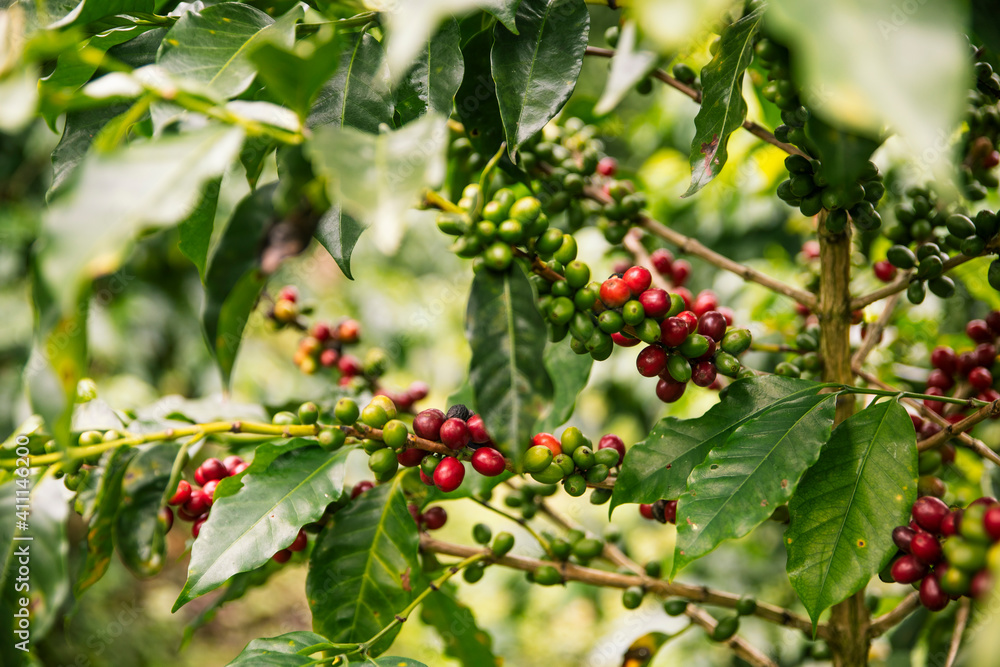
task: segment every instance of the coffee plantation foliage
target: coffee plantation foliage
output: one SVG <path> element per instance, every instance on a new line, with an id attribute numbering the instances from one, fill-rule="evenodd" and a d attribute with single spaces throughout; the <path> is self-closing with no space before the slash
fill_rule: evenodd
<path id="1" fill-rule="evenodd" d="M 993 497 L 1000 446 L 997 340 L 1000 335 L 998 184 L 1000 15 L 990 3 L 785 0 L 427 0 L 423 2 L 179 2 L 168 0 L 9 1 L 0 12 L 0 328 L 1 665 L 725 665 L 995 665 L 1000 505 Z"/>

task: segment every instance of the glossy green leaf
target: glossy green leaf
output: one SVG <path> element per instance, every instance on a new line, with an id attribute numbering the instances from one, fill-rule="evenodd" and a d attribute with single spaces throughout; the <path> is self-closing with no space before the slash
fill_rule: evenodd
<path id="1" fill-rule="evenodd" d="M 98 66 L 94 59 L 81 57 L 81 52 L 86 51 L 93 54 L 94 50 L 105 52 L 115 46 L 135 38 L 150 30 L 150 26 L 133 25 L 112 28 L 80 42 L 76 49 L 60 54 L 53 69 L 40 81 L 40 87 L 52 90 L 66 89 L 75 90 L 87 82 L 97 72 Z"/>
<path id="2" fill-rule="evenodd" d="M 517 10 L 517 24 L 520 34 L 515 35 L 502 26 L 497 26 L 491 56 L 492 70 L 509 153 L 513 159 L 520 146 L 543 128 L 560 110 L 573 91 L 581 69 L 589 33 L 590 15 L 584 0 L 522 0 Z"/>
<path id="3" fill-rule="evenodd" d="M 409 658 L 392 656 L 390 657 L 382 657 L 372 660 L 368 660 L 364 662 L 352 662 L 348 663 L 348 667 L 370 667 L 374 664 L 374 667 L 428 667 L 425 664 Z"/>
<path id="4" fill-rule="evenodd" d="M 346 277 L 353 280 L 350 262 L 354 247 L 367 226 L 343 212 L 339 204 L 334 204 L 323 215 L 318 222 L 314 234 L 316 238 L 330 254 Z"/>
<path id="5" fill-rule="evenodd" d="M 456 660 L 463 667 L 489 667 L 497 664 L 498 660 L 492 649 L 492 636 L 479 626 L 471 609 L 457 600 L 454 596 L 456 590 L 454 586 L 447 586 L 440 591 L 430 594 L 421 604 L 420 619 L 435 629 L 442 640 L 445 655 Z"/>
<path id="6" fill-rule="evenodd" d="M 824 175 L 831 187 L 835 187 L 852 184 L 860 177 L 874 151 L 879 147 L 880 142 L 873 139 L 839 129 L 823 121 L 817 113 L 813 113 L 804 127 L 807 137 L 816 151 L 816 157 L 822 162 Z"/>
<path id="7" fill-rule="evenodd" d="M 84 519 L 87 527 L 86 553 L 84 563 L 74 585 L 74 594 L 78 597 L 103 576 L 109 566 L 113 549 L 113 530 L 116 517 L 123 493 L 123 482 L 127 467 L 137 452 L 134 448 L 120 447 L 109 452 L 102 457 L 100 481 L 97 486 L 94 504 Z"/>
<path id="8" fill-rule="evenodd" d="M 174 612 L 188 602 L 220 586 L 235 574 L 252 570 L 266 563 L 275 553 L 292 543 L 302 526 L 319 519 L 329 504 L 339 499 L 342 493 L 346 460 L 352 449 L 345 448 L 331 454 L 316 446 L 304 447 L 305 441 L 299 441 L 298 448 L 277 458 L 263 471 L 247 472 L 242 478 L 242 488 L 234 494 L 217 499 L 193 546 L 187 580 L 174 606 Z"/>
<path id="9" fill-rule="evenodd" d="M 429 114 L 395 131 L 374 135 L 348 127 L 324 126 L 316 129 L 313 140 L 306 145 L 306 150 L 318 172 L 327 178 L 327 189 L 330 200 L 339 204 L 344 212 L 374 228 L 373 242 L 385 253 L 395 252 L 402 237 L 403 228 L 400 223 L 407 211 L 417 204 L 424 189 L 439 184 L 444 174 L 444 156 L 448 140 L 448 130 L 444 116 Z"/>
<path id="10" fill-rule="evenodd" d="M 264 43 L 251 52 L 250 58 L 255 66 L 270 98 L 290 108 L 305 121 L 313 102 L 323 85 L 340 65 L 343 44 L 337 34 L 332 32 L 328 39 L 321 41 L 299 41 L 291 50 L 272 42 Z"/>
<path id="11" fill-rule="evenodd" d="M 491 156 L 497 152 L 504 139 L 504 128 L 497 96 L 496 85 L 493 79 L 490 55 L 494 39 L 494 29 L 486 29 L 473 36 L 464 46 L 464 77 L 455 98 L 456 111 L 473 146 L 483 155 Z"/>
<path id="12" fill-rule="evenodd" d="M 211 126 L 199 131 L 129 144 L 128 148 L 113 153 L 90 155 L 83 161 L 75 188 L 50 206 L 45 216 L 44 241 L 39 253 L 43 279 L 55 290 L 63 309 L 67 310 L 81 280 L 90 279 L 116 270 L 130 241 L 143 228 L 174 224 L 185 218 L 195 207 L 206 181 L 221 175 L 238 153 L 244 134 L 237 128 Z"/>
<path id="13" fill-rule="evenodd" d="M 655 68 L 658 58 L 657 53 L 639 48 L 636 22 L 628 21 L 621 28 L 619 39 L 612 57 L 607 82 L 601 97 L 594 108 L 594 114 L 606 114 L 613 110 L 629 92 Z"/>
<path id="14" fill-rule="evenodd" d="M 551 408 L 538 420 L 532 430 L 536 432 L 550 432 L 566 422 L 572 416 L 579 393 L 586 387 L 593 364 L 593 358 L 589 355 L 578 355 L 569 346 L 563 343 L 550 344 L 546 348 L 544 354 L 544 364 L 553 385 L 553 396 Z"/>
<path id="15" fill-rule="evenodd" d="M 910 509 L 917 496 L 917 454 L 913 424 L 906 411 L 894 400 L 886 400 L 862 410 L 838 426 L 816 462 L 803 477 L 798 490 L 789 503 L 790 525 L 785 537 L 788 554 L 787 570 L 791 582 L 815 624 L 824 610 L 862 589 L 896 552 L 889 527 L 907 524 Z"/>
<path id="16" fill-rule="evenodd" d="M 460 46 L 461 33 L 457 22 L 453 19 L 445 22 L 437 33 L 432 37 L 418 54 L 416 60 L 402 79 L 396 93 L 396 109 L 403 125 L 429 112 L 435 112 L 447 116 L 451 114 L 455 96 L 462 82 L 464 71 L 464 62 Z"/>
<path id="17" fill-rule="evenodd" d="M 688 489 L 679 499 L 677 510 L 677 538 L 673 569 L 674 574 L 692 561 L 710 552 L 725 540 L 741 537 L 769 518 L 775 508 L 787 502 L 794 493 L 803 474 L 818 458 L 822 447 L 830 438 L 837 394 L 805 395 L 782 401 L 736 429 L 722 445 L 711 450 L 705 461 L 693 469 L 688 479 Z"/>
<path id="18" fill-rule="evenodd" d="M 700 72 L 703 89 L 701 106 L 695 120 L 695 132 L 690 151 L 692 175 L 690 186 L 683 196 L 689 196 L 697 192 L 720 173 L 728 158 L 727 147 L 729 136 L 742 125 L 747 113 L 747 105 L 743 98 L 742 88 L 744 73 L 752 58 L 754 38 L 758 31 L 764 12 L 763 8 L 758 8 L 723 30 L 719 47 L 714 57 Z"/>
<path id="19" fill-rule="evenodd" d="M 205 274 L 205 298 L 202 315 L 202 321 L 208 342 L 222 373 L 224 382 L 228 384 L 247 320 L 267 279 L 259 269 L 259 259 L 264 237 L 274 220 L 273 196 L 276 185 L 272 184 L 251 192 L 237 205 L 209 260 Z"/>
<path id="20" fill-rule="evenodd" d="M 125 476 L 120 507 L 115 520 L 113 536 L 116 549 L 123 563 L 137 576 L 148 577 L 157 574 L 163 567 L 166 554 L 165 525 L 158 517 L 164 493 L 168 484 L 173 463 L 180 449 L 178 443 L 166 442 L 142 447 L 129 464 Z"/>
<path id="21" fill-rule="evenodd" d="M 408 510 L 403 488 L 404 475 L 399 474 L 389 483 L 377 486 L 356 498 L 334 515 L 332 523 L 320 533 L 311 556 L 306 584 L 306 593 L 313 616 L 313 628 L 334 642 L 342 643 L 367 641 L 391 622 L 396 614 L 405 608 L 413 598 L 412 582 L 419 572 L 417 527 Z M 374 655 L 384 651 L 398 632 L 398 626 L 374 647 Z"/>
<path id="22" fill-rule="evenodd" d="M 384 62 L 384 55 L 381 44 L 365 32 L 343 51 L 335 75 L 322 86 L 307 120 L 309 127 L 331 126 L 338 127 L 350 127 L 376 134 L 381 123 L 392 125 L 393 101 L 389 86 L 388 70 Z"/>
<path id="23" fill-rule="evenodd" d="M 546 329 L 542 315 L 538 312 L 531 285 L 519 264 L 514 263 L 508 272 L 479 271 L 474 278 L 467 311 L 466 330 L 472 352 L 469 374 L 474 393 L 477 412 L 482 416 L 488 432 L 505 455 L 517 461 L 530 442 L 532 428 L 552 394 L 552 384 L 545 366 Z"/>
<path id="24" fill-rule="evenodd" d="M 250 56 L 251 52 L 266 42 L 273 42 L 287 49 L 292 47 L 295 37 L 295 25 L 303 16 L 302 5 L 297 6 L 276 21 L 266 14 L 249 5 L 233 2 L 224 2 L 185 13 L 168 32 L 164 39 L 157 57 L 158 64 L 173 75 L 204 85 L 207 89 L 224 98 L 235 97 L 248 88 L 257 73 Z"/>
<path id="25" fill-rule="evenodd" d="M 683 420 L 673 417 L 667 417 L 658 422 L 645 440 L 637 443 L 628 450 L 614 488 L 610 509 L 626 503 L 651 503 L 661 499 L 677 499 L 687 488 L 688 477 L 693 468 L 704 461 L 710 451 L 722 445 L 737 428 L 760 415 L 780 401 L 817 393 L 818 389 L 815 383 L 773 375 L 737 381 L 729 386 L 723 399 L 699 418 Z"/>
<path id="26" fill-rule="evenodd" d="M 74 9 L 61 19 L 51 24 L 48 28 L 55 29 L 63 29 L 76 26 L 83 26 L 102 18 L 119 14 L 140 13 L 154 13 L 154 0 L 82 0 Z"/>
<path id="27" fill-rule="evenodd" d="M 329 643 L 327 639 L 315 633 L 304 631 L 296 631 L 269 638 L 263 638 L 252 640 L 232 662 L 228 663 L 227 667 L 292 667 L 311 664 L 315 659 L 305 655 L 297 655 L 298 651 L 324 643 Z"/>
<path id="28" fill-rule="evenodd" d="M 178 249 L 195 264 L 202 282 L 204 283 L 210 245 L 219 198 L 222 178 L 220 177 L 206 183 L 202 193 L 200 201 L 192 213 L 178 225 L 178 232 L 179 238 Z"/>

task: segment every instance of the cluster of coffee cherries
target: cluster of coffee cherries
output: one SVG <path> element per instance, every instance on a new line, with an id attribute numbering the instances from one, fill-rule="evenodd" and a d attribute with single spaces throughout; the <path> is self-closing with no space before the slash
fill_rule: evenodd
<path id="1" fill-rule="evenodd" d="M 653 520 L 662 523 L 676 524 L 677 499 L 668 500 L 662 499 L 650 504 L 640 504 L 638 508 L 641 516 L 648 520 Z"/>
<path id="2" fill-rule="evenodd" d="M 542 534 L 546 550 L 555 561 L 560 563 L 571 562 L 586 566 L 603 553 L 605 545 L 604 541 L 592 536 L 588 536 L 585 531 L 574 529 L 568 531 L 564 537 L 557 537 L 549 533 Z M 564 580 L 560 569 L 551 565 L 541 565 L 534 570 L 526 572 L 528 581 L 543 586 L 552 586 L 562 584 Z"/>
<path id="3" fill-rule="evenodd" d="M 814 318 L 808 317 L 799 333 L 795 337 L 793 342 L 796 352 L 789 355 L 775 366 L 774 373 L 781 376 L 814 380 L 820 376 L 824 361 L 817 351 L 819 349 L 820 327 Z M 857 324 L 861 319 L 853 319 L 852 323 Z M 862 329 L 862 333 L 864 336 L 866 330 Z"/>
<path id="4" fill-rule="evenodd" d="M 947 491 L 947 487 L 940 475 L 943 466 L 954 464 L 956 456 L 956 449 L 954 444 L 948 442 L 937 447 L 919 452 L 918 457 L 918 475 L 917 490 L 918 496 L 932 496 L 938 498 L 943 498 Z M 940 432 L 943 428 L 933 421 L 911 413 L 910 415 L 918 441 L 928 438 Z M 950 415 L 945 419 L 953 423 L 961 418 Z"/>
<path id="5" fill-rule="evenodd" d="M 1000 138 L 1000 111 L 996 104 L 1000 97 L 1000 78 L 987 61 L 975 62 L 974 71 L 976 76 L 975 90 L 970 93 L 966 118 L 967 130 L 961 138 L 962 153 L 965 157 L 960 166 L 960 173 L 965 196 L 973 202 L 986 198 L 988 189 L 996 188 L 1000 182 L 994 170 L 1000 163 L 1000 153 L 997 149 Z M 982 50 L 970 44 L 974 58 L 980 58 Z"/>
<path id="6" fill-rule="evenodd" d="M 965 596 L 980 599 L 992 590 L 991 569 L 1000 563 L 1000 504 L 992 497 L 979 498 L 964 508 L 953 509 L 937 498 L 930 496 L 919 497 L 912 509 L 910 525 L 895 527 L 891 538 L 900 551 L 880 576 L 883 580 L 918 586 L 921 604 L 932 611 L 944 609 L 950 600 Z"/>
<path id="7" fill-rule="evenodd" d="M 413 430 L 415 435 L 426 440 L 444 444 L 453 454 L 445 455 L 412 449 L 400 453 L 400 464 L 409 467 L 419 467 L 420 478 L 427 486 L 434 486 L 446 493 L 458 489 L 463 482 L 466 471 L 461 459 L 468 459 L 475 472 L 487 477 L 494 477 L 506 471 L 507 462 L 488 434 L 481 416 L 473 413 L 463 404 L 452 405 L 446 412 L 434 408 L 421 411 L 413 419 Z"/>
<path id="8" fill-rule="evenodd" d="M 757 602 L 752 596 L 743 596 L 736 602 L 733 615 L 728 615 L 718 620 L 715 627 L 709 636 L 713 641 L 720 642 L 728 641 L 739 629 L 740 617 L 754 614 L 757 609 Z M 689 602 L 684 598 L 670 598 L 664 602 L 663 607 L 667 615 L 675 617 L 685 615 Z M 819 659 L 824 659 L 819 656 L 813 656 Z"/>
<path id="9" fill-rule="evenodd" d="M 849 218 L 859 230 L 873 230 L 881 227 L 881 217 L 874 209 L 885 192 L 877 167 L 869 160 L 855 182 L 847 186 L 830 186 L 822 164 L 819 160 L 807 158 L 801 155 L 791 155 L 784 161 L 791 177 L 778 185 L 777 196 L 790 205 L 797 206 L 803 215 L 812 217 L 824 209 L 829 211 L 825 221 L 827 231 L 835 233 L 845 230 Z"/>
<path id="10" fill-rule="evenodd" d="M 100 454 L 87 457 L 74 456 L 60 465 L 54 472 L 54 477 L 63 480 L 64 486 L 71 491 L 77 491 L 89 472 L 92 464 L 96 464 L 100 458 Z M 117 430 L 111 429 L 106 431 L 90 430 L 81 432 L 77 438 L 77 445 L 82 448 L 122 439 L 123 435 Z M 58 451 L 58 444 L 53 438 L 44 442 L 44 450 L 50 453 Z"/>
<path id="11" fill-rule="evenodd" d="M 619 466 L 624 457 L 625 447 L 621 438 L 613 434 L 604 435 L 598 442 L 597 448 L 577 427 L 566 427 L 560 440 L 550 433 L 539 433 L 533 436 L 531 443 L 522 460 L 523 470 L 543 485 L 562 483 L 564 489 L 570 496 L 579 497 L 585 493 L 589 484 L 600 484 L 609 477 L 611 470 Z M 599 505 L 610 500 L 612 490 L 598 487 L 593 490 L 590 500 L 592 504 Z"/>
<path id="12" fill-rule="evenodd" d="M 1000 399 L 1000 395 L 994 387 L 994 372 L 997 354 L 997 339 L 1000 334 L 1000 311 L 992 311 L 983 319 L 975 319 L 968 322 L 965 331 L 969 339 L 976 345 L 974 349 L 957 354 L 951 347 L 940 346 L 931 351 L 930 360 L 933 369 L 928 377 L 925 393 L 935 396 L 945 396 L 954 389 L 954 395 L 965 395 L 971 391 L 976 399 L 989 402 Z M 962 415 L 956 413 L 946 414 L 945 403 L 927 398 L 925 407 L 949 419 L 960 420 Z"/>

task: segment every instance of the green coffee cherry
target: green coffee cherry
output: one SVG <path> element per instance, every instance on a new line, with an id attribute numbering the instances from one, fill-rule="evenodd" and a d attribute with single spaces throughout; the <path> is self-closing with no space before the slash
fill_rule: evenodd
<path id="1" fill-rule="evenodd" d="M 552 451 L 549 448 L 542 445 L 537 445 L 529 448 L 525 454 L 522 463 L 525 472 L 532 473 L 540 472 L 546 469 L 552 463 L 553 457 Z"/>
<path id="2" fill-rule="evenodd" d="M 287 426 L 296 424 L 297 419 L 296 415 L 288 411 L 282 411 L 275 414 L 272 419 L 272 424 L 282 426 Z"/>
<path id="3" fill-rule="evenodd" d="M 588 483 L 599 483 L 605 481 L 610 474 L 610 470 L 608 466 L 603 464 L 596 464 L 587 470 L 585 476 Z"/>
<path id="4" fill-rule="evenodd" d="M 335 451 L 344 445 L 347 436 L 340 428 L 329 428 L 321 431 L 317 437 L 317 441 L 324 450 L 329 451 Z"/>
<path id="5" fill-rule="evenodd" d="M 911 282 L 907 289 L 907 297 L 910 302 L 914 304 L 919 304 L 924 301 L 926 294 L 926 290 L 923 282 L 917 280 L 912 282 Z"/>
<path id="6" fill-rule="evenodd" d="M 510 208 L 509 217 L 524 223 L 529 223 L 537 219 L 541 212 L 541 202 L 534 197 L 528 196 L 517 200 Z"/>
<path id="7" fill-rule="evenodd" d="M 560 440 L 562 448 L 562 452 L 572 456 L 577 448 L 585 446 L 589 447 L 591 444 L 590 440 L 576 427 L 570 426 L 565 429 L 562 434 Z"/>
<path id="8" fill-rule="evenodd" d="M 640 325 L 635 327 L 635 333 L 637 338 L 643 342 L 650 344 L 654 343 L 659 340 L 661 333 L 660 324 L 652 318 L 645 318 Z"/>
<path id="9" fill-rule="evenodd" d="M 568 264 L 576 258 L 578 250 L 576 240 L 572 235 L 564 234 L 561 244 L 558 249 L 553 254 L 554 259 L 564 265 Z"/>
<path id="10" fill-rule="evenodd" d="M 630 610 L 638 608 L 641 604 L 644 596 L 644 591 L 642 587 L 636 586 L 626 588 L 623 592 L 622 603 L 625 608 Z"/>
<path id="11" fill-rule="evenodd" d="M 361 419 L 363 423 L 372 428 L 380 429 L 389 421 L 389 417 L 384 408 L 380 405 L 374 403 L 370 403 L 361 411 Z"/>
<path id="12" fill-rule="evenodd" d="M 360 415 L 359 409 L 355 401 L 349 398 L 340 398 L 336 404 L 334 410 L 334 415 L 337 421 L 346 425 L 352 425 L 356 423 Z"/>
<path id="13" fill-rule="evenodd" d="M 393 450 L 386 448 L 378 450 L 371 454 L 368 463 L 370 470 L 377 475 L 387 474 L 391 471 L 394 474 L 398 468 L 398 462 L 396 454 Z"/>
<path id="14" fill-rule="evenodd" d="M 741 367 L 739 360 L 735 357 L 723 351 L 721 351 L 716 354 L 714 361 L 716 368 L 718 372 L 729 377 L 736 377 Z"/>
<path id="15" fill-rule="evenodd" d="M 298 410 L 298 418 L 300 423 L 304 425 L 311 425 L 317 422 L 319 415 L 319 408 L 314 402 L 306 402 L 301 405 Z"/>
<path id="16" fill-rule="evenodd" d="M 592 505 L 601 505 L 607 503 L 611 498 L 613 493 L 611 489 L 599 488 L 593 489 L 589 500 Z"/>
<path id="17" fill-rule="evenodd" d="M 582 561 L 588 561 L 601 555 L 604 546 L 602 542 L 596 539 L 590 538 L 583 538 L 572 544 L 572 554 L 578 559 Z"/>
<path id="18" fill-rule="evenodd" d="M 536 243 L 536 250 L 541 254 L 546 256 L 551 255 L 561 248 L 564 234 L 561 230 L 554 228 L 549 228 L 539 238 Z"/>
<path id="19" fill-rule="evenodd" d="M 587 487 L 587 483 L 584 477 L 579 474 L 572 474 L 564 480 L 564 488 L 571 497 L 578 497 L 583 495 L 586 491 Z"/>
<path id="20" fill-rule="evenodd" d="M 662 573 L 662 566 L 659 561 L 653 560 L 655 561 L 650 561 L 645 564 L 644 568 L 646 575 L 655 578 L 659 578 Z"/>
<path id="21" fill-rule="evenodd" d="M 960 238 L 965 238 L 976 234 L 976 226 L 971 219 L 964 215 L 960 214 L 952 214 L 946 220 L 946 226 L 949 232 Z"/>
<path id="22" fill-rule="evenodd" d="M 84 447 L 99 444 L 103 441 L 103 434 L 98 431 L 91 430 L 89 431 L 85 431 L 81 433 L 78 439 L 79 446 Z M 277 418 L 278 414 L 274 416 Z"/>
<path id="23" fill-rule="evenodd" d="M 645 312 L 641 303 L 636 300 L 630 300 L 623 305 L 622 310 L 622 317 L 625 323 L 631 326 L 636 326 L 642 323 L 645 318 Z"/>
<path id="24" fill-rule="evenodd" d="M 670 616 L 676 617 L 684 614 L 688 605 L 688 601 L 681 598 L 673 598 L 665 601 L 663 605 L 665 613 Z"/>
<path id="25" fill-rule="evenodd" d="M 599 285 L 593 282 L 585 287 L 577 291 L 573 298 L 574 305 L 579 310 L 590 310 L 599 297 Z"/>
<path id="26" fill-rule="evenodd" d="M 560 481 L 564 478 L 566 474 L 561 466 L 554 462 L 553 462 L 540 472 L 532 473 L 532 478 L 542 484 L 552 484 Z"/>
<path id="27" fill-rule="evenodd" d="M 508 553 L 512 548 L 514 544 L 514 536 L 508 532 L 499 532 L 493 540 L 491 550 L 496 557 L 502 557 Z"/>
<path id="28" fill-rule="evenodd" d="M 576 448 L 572 453 L 572 457 L 574 462 L 578 468 L 585 471 L 592 467 L 596 462 L 594 453 L 590 447 L 584 445 Z"/>
<path id="29" fill-rule="evenodd" d="M 510 265 L 513 258 L 512 250 L 508 244 L 503 242 L 497 241 L 489 246 L 483 254 L 484 261 L 487 267 L 495 271 L 501 272 L 506 270 Z"/>
<path id="30" fill-rule="evenodd" d="M 566 281 L 573 289 L 579 289 L 587 285 L 590 280 L 591 272 L 589 266 L 583 262 L 578 260 L 574 260 L 565 265 L 565 275 Z"/>
<path id="31" fill-rule="evenodd" d="M 898 268 L 903 269 L 912 269 L 917 264 L 917 258 L 909 248 L 901 245 L 896 245 L 889 248 L 887 252 L 887 258 L 889 262 Z"/>
<path id="32" fill-rule="evenodd" d="M 387 449 L 384 443 L 381 440 L 366 438 L 361 441 L 363 451 L 370 455 L 377 451 Z"/>
<path id="33" fill-rule="evenodd" d="M 471 564 L 466 567 L 463 572 L 463 578 L 467 583 L 474 584 L 481 580 L 485 572 L 486 564 L 480 561 Z"/>
<path id="34" fill-rule="evenodd" d="M 492 531 L 490 527 L 483 523 L 478 523 L 474 525 L 472 533 L 474 540 L 478 543 L 484 545 L 488 544 L 492 538 Z"/>
<path id="35" fill-rule="evenodd" d="M 598 317 L 598 327 L 603 331 L 609 334 L 620 332 L 624 327 L 625 323 L 621 314 L 613 310 L 604 310 Z"/>
<path id="36" fill-rule="evenodd" d="M 605 448 L 594 451 L 595 465 L 602 465 L 610 469 L 618 464 L 619 456 L 617 450 L 612 448 Z"/>
<path id="37" fill-rule="evenodd" d="M 689 360 L 679 354 L 671 354 L 668 359 L 667 369 L 671 377 L 678 382 L 686 382 L 692 378 L 692 369 Z"/>
<path id="38" fill-rule="evenodd" d="M 535 583 L 544 586 L 552 586 L 562 583 L 562 576 L 556 568 L 546 565 L 538 567 L 533 574 L 533 579 Z"/>
<path id="39" fill-rule="evenodd" d="M 757 610 L 757 603 L 755 599 L 749 596 L 742 596 L 737 602 L 735 609 L 737 613 L 742 616 L 751 615 Z"/>
<path id="40" fill-rule="evenodd" d="M 711 640 L 718 642 L 728 641 L 738 630 L 739 626 L 739 616 L 728 616 L 720 620 L 711 634 Z"/>
<path id="41" fill-rule="evenodd" d="M 401 450 L 406 444 L 409 433 L 407 425 L 402 421 L 393 419 L 386 423 L 382 430 L 383 440 L 387 446 L 395 450 Z"/>

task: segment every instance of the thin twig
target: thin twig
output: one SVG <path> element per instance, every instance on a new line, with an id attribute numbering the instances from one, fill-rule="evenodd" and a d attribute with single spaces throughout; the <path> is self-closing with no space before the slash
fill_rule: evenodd
<path id="1" fill-rule="evenodd" d="M 906 271 L 894 281 L 885 286 L 866 295 L 863 295 L 852 300 L 850 306 L 851 310 L 857 310 L 889 296 L 907 290 L 913 271 Z M 978 256 L 971 257 L 963 254 L 959 254 L 949 258 L 944 264 L 944 271 L 946 272 L 960 265 L 978 257 Z M 982 255 L 989 251 L 989 245 Z"/>
<path id="2" fill-rule="evenodd" d="M 898 293 L 890 297 L 878 319 L 867 333 L 866 337 L 858 351 L 855 354 L 851 361 L 852 369 L 862 367 L 867 357 L 870 353 L 878 344 L 883 331 L 891 319 L 892 315 L 900 300 L 902 294 Z"/>
<path id="3" fill-rule="evenodd" d="M 960 421 L 953 424 L 948 422 L 939 432 L 918 442 L 917 447 L 918 451 L 925 451 L 940 446 L 952 438 L 971 430 L 974 426 L 988 418 L 1000 415 L 1000 399 L 980 408 Z"/>
<path id="4" fill-rule="evenodd" d="M 960 601 L 960 605 L 956 615 L 953 633 L 944 667 L 953 667 L 956 661 L 966 627 L 970 616 L 971 602 L 970 598 L 964 598 Z"/>
<path id="5" fill-rule="evenodd" d="M 912 592 L 905 598 L 891 611 L 883 615 L 873 619 L 869 627 L 869 637 L 873 639 L 881 635 L 899 623 L 910 614 L 921 606 L 918 592 Z"/>
<path id="6" fill-rule="evenodd" d="M 642 244 L 641 237 L 642 232 L 637 228 L 632 228 L 626 234 L 623 240 L 623 245 L 628 252 L 633 256 L 635 264 L 644 267 L 649 271 L 652 277 L 652 283 L 654 287 L 668 291 L 674 288 L 656 269 L 652 262 L 650 255 Z"/>

